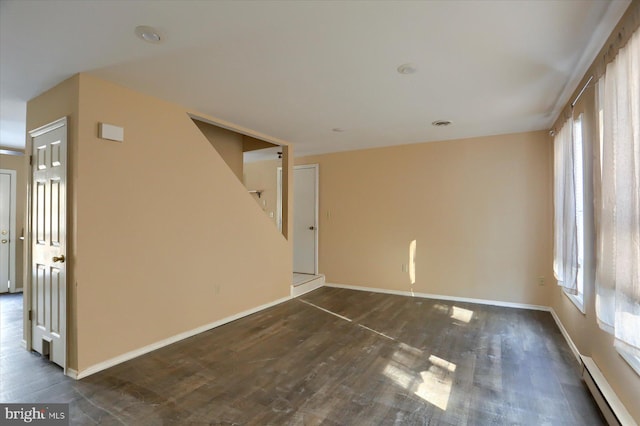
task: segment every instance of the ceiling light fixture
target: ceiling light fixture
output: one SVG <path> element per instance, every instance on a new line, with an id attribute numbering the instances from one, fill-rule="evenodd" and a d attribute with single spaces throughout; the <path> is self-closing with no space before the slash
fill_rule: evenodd
<path id="1" fill-rule="evenodd" d="M 400 65 L 397 69 L 397 72 L 404 75 L 413 74 L 417 71 L 417 68 L 412 64 L 408 63 Z"/>
<path id="2" fill-rule="evenodd" d="M 147 26 L 137 26 L 135 29 L 135 34 L 140 38 L 145 41 L 150 43 L 157 44 L 161 42 L 161 37 L 157 31 L 153 27 Z"/>
<path id="3" fill-rule="evenodd" d="M 439 127 L 444 127 L 448 126 L 452 124 L 452 122 L 448 120 L 437 120 L 430 123 L 434 126 Z"/>

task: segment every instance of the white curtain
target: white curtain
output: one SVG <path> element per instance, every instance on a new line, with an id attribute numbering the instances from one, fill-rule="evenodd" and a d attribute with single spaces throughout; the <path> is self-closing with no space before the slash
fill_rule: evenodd
<path id="1" fill-rule="evenodd" d="M 578 251 L 577 246 L 575 173 L 574 160 L 573 120 L 567 120 L 554 137 L 554 273 L 559 285 L 572 294 L 577 294 Z"/>
<path id="2" fill-rule="evenodd" d="M 594 153 L 601 164 L 599 180 L 596 172 L 596 300 L 596 311 L 600 327 L 615 335 L 617 347 L 640 359 L 640 31 L 636 31 L 624 48 L 619 51 L 616 59 L 608 64 L 605 73 L 598 83 L 598 101 L 601 112 L 601 149 Z"/>

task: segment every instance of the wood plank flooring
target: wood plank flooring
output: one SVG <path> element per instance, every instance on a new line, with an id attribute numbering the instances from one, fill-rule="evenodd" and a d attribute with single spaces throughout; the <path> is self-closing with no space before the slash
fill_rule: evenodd
<path id="1" fill-rule="evenodd" d="M 579 376 L 577 363 L 549 313 L 462 303 L 404 297 L 325 287 L 303 296 L 140 357 L 78 381 L 64 377 L 59 368 L 20 348 L 21 295 L 0 295 L 1 332 L 0 349 L 0 402 L 70 402 L 71 424 L 180 425 L 184 424 L 277 425 L 600 425 L 605 423 Z"/>

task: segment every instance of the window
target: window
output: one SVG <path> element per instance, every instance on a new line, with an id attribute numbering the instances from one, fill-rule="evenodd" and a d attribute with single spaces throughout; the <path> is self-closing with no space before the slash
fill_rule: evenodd
<path id="1" fill-rule="evenodd" d="M 565 293 L 582 313 L 585 313 L 584 306 L 584 201 L 584 190 L 583 155 L 583 114 L 581 114 L 573 121 L 573 162 L 575 193 L 575 222 L 576 232 L 577 256 L 576 295 L 565 290 Z"/>
<path id="2" fill-rule="evenodd" d="M 581 182 L 582 167 L 576 168 L 576 153 L 574 137 L 574 122 L 568 120 L 562 126 L 555 136 L 554 141 L 554 261 L 553 265 L 554 273 L 559 285 L 569 294 L 578 296 L 577 282 L 579 266 L 578 257 L 577 228 L 576 181 L 578 177 Z M 581 175 L 576 177 L 576 172 Z"/>
<path id="3" fill-rule="evenodd" d="M 596 240 L 596 313 L 600 327 L 615 336 L 614 345 L 623 358 L 640 374 L 640 191 L 640 154 L 640 113 L 640 31 L 636 30 L 625 47 L 621 48 L 614 60 L 607 64 L 605 74 L 598 80 L 598 106 L 600 126 L 600 149 L 593 154 L 601 157 L 593 163 L 600 164 L 600 174 L 595 180 Z"/>

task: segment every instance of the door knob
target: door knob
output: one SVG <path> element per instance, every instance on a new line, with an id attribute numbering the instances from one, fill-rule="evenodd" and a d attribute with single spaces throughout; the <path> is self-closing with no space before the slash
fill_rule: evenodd
<path id="1" fill-rule="evenodd" d="M 64 263 L 65 261 L 65 256 L 63 255 L 59 255 L 61 256 L 54 256 L 52 260 L 54 261 L 52 262 L 57 262 Z"/>
<path id="2" fill-rule="evenodd" d="M 4 244 L 8 243 L 8 240 L 7 239 L 3 239 L 1 240 L 2 244 Z"/>
<path id="3" fill-rule="evenodd" d="M 315 230 L 315 227 L 314 226 L 310 226 L 309 229 L 310 230 Z"/>

